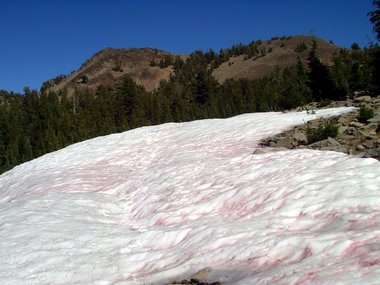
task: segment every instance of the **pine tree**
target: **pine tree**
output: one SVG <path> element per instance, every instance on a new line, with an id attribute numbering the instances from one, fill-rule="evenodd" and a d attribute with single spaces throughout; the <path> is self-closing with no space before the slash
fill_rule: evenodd
<path id="1" fill-rule="evenodd" d="M 368 15 L 370 18 L 370 20 L 374 27 L 373 26 L 373 30 L 376 34 L 378 40 L 380 40 L 380 0 L 374 0 L 373 3 L 374 7 L 375 5 L 375 10 L 372 11 L 368 13 Z"/>

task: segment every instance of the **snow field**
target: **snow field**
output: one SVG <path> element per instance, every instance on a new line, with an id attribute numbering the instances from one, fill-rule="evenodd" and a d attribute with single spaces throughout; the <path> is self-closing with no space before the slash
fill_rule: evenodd
<path id="1" fill-rule="evenodd" d="M 335 115 L 353 110 L 352 108 L 320 109 L 314 116 L 304 113 L 266 113 L 246 114 L 227 119 L 207 120 L 140 128 L 127 132 L 98 138 L 73 145 L 19 166 L 0 176 L 0 283 L 5 284 L 157 284 L 185 278 L 205 267 L 212 267 L 209 281 L 220 281 L 224 284 L 380 284 L 380 163 L 376 160 L 351 157 L 340 153 L 305 150 L 280 151 L 257 155 L 252 154 L 261 139 L 280 132 L 292 126 L 317 117 Z"/>

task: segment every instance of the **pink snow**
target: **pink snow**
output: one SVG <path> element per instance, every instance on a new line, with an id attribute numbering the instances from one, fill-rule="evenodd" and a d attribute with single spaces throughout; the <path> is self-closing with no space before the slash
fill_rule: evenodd
<path id="1" fill-rule="evenodd" d="M 136 129 L 128 132 L 101 137 L 73 145 L 19 166 L 0 176 L 0 284 L 160 284 L 185 278 L 206 267 L 212 268 L 208 280 L 230 284 L 380 284 L 380 164 L 377 160 L 352 157 L 341 153 L 306 150 L 269 151 L 265 154 L 253 154 L 261 139 L 312 119 L 349 112 L 353 108 L 319 109 L 315 115 L 309 115 L 304 112 L 246 114 L 227 119 L 203 120 L 186 123 L 173 123 Z"/>

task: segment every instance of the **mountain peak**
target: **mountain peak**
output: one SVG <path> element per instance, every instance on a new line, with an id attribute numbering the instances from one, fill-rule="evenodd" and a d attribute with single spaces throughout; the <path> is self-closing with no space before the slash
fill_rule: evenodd
<path id="1" fill-rule="evenodd" d="M 118 78 L 124 75 L 130 76 L 139 84 L 149 91 L 158 87 L 161 80 L 168 79 L 173 69 L 172 65 L 157 66 L 159 62 L 165 61 L 168 57 L 172 58 L 178 56 L 185 60 L 186 55 L 173 54 L 165 51 L 149 47 L 139 48 L 118 48 L 106 47 L 96 53 L 81 65 L 79 69 L 66 76 L 60 76 L 44 83 L 43 88 L 45 90 L 58 91 L 66 88 L 69 95 L 73 94 L 75 89 L 87 89 L 93 92 L 100 85 L 112 86 L 116 83 Z M 319 54 L 323 62 L 327 64 L 331 64 L 333 55 L 338 52 L 340 48 L 330 42 L 312 36 L 298 35 L 300 36 L 274 37 L 270 40 L 258 41 L 254 41 L 258 51 L 257 55 L 252 58 L 244 54 L 237 56 L 233 56 L 227 61 L 223 63 L 212 72 L 214 76 L 220 83 L 229 78 L 242 78 L 255 79 L 270 75 L 274 71 L 277 66 L 285 68 L 296 64 L 299 57 L 305 64 L 314 41 L 316 42 L 319 49 Z"/>

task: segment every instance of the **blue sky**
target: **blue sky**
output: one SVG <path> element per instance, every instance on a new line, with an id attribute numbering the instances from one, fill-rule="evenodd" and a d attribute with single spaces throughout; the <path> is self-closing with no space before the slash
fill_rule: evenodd
<path id="1" fill-rule="evenodd" d="M 206 50 L 210 48 L 218 51 L 235 43 L 247 43 L 253 40 L 266 39 L 276 36 L 302 34 L 313 34 L 326 40 L 331 40 L 342 47 L 349 47 L 354 41 L 365 47 L 371 41 L 376 40 L 366 13 L 373 9 L 372 0 L 274 0 L 270 1 L 256 0 L 167 0 L 158 1 L 149 0 L 50 0 L 0 0 L 1 23 L 0 28 L 0 89 L 22 92 L 25 85 L 38 90 L 44 81 L 60 74 L 66 74 L 77 68 L 96 52 L 105 47 L 153 47 L 176 53 L 189 53 L 197 49 Z"/>

